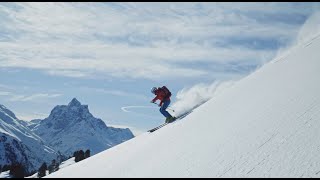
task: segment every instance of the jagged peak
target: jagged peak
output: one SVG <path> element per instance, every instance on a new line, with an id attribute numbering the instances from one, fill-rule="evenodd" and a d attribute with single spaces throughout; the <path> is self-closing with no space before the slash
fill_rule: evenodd
<path id="1" fill-rule="evenodd" d="M 69 106 L 81 106 L 81 103 L 75 98 L 74 97 L 68 105 Z"/>
<path id="2" fill-rule="evenodd" d="M 91 115 L 88 108 L 88 105 L 83 105 L 75 98 L 73 98 L 69 103 L 68 105 L 58 105 L 53 108 L 48 118 L 50 119 L 53 118 L 60 116 L 62 114 L 69 113 L 73 114 L 74 113 L 78 113 L 83 115 L 85 114 L 89 114 Z"/>

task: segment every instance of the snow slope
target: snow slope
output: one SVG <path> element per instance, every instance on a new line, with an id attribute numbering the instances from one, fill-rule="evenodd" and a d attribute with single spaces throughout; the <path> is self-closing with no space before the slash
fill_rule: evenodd
<path id="1" fill-rule="evenodd" d="M 60 170 L 66 167 L 76 163 L 75 161 L 75 157 L 71 157 L 71 158 L 66 160 L 62 162 L 61 163 L 59 166 L 59 170 Z M 8 176 L 9 171 L 7 172 L 0 173 L 0 178 L 8 178 L 9 174 Z M 33 175 L 25 177 L 26 178 L 38 178 L 38 172 L 34 173 Z M 46 175 L 49 175 L 49 171 L 47 169 L 46 171 Z"/>
<path id="2" fill-rule="evenodd" d="M 150 134 L 145 133 L 132 139 L 73 165 L 67 167 L 46 177 L 152 177 L 320 177 L 320 84 L 318 79 L 320 75 L 320 38 L 316 37 L 310 41 L 300 45 L 292 51 L 279 59 L 272 61 L 208 101 L 183 119 Z"/>

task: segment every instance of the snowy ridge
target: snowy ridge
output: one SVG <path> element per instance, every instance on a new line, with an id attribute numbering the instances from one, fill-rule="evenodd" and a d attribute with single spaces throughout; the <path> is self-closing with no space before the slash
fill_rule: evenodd
<path id="1" fill-rule="evenodd" d="M 4 106 L 0 105 L 0 159 L 0 164 L 3 165 L 9 164 L 10 165 L 15 162 L 20 162 L 24 164 L 29 172 L 35 170 L 39 168 L 43 162 L 49 162 L 57 156 L 56 152 L 45 144 L 42 139 L 22 124 L 20 122 L 22 121 L 17 119 L 13 112 L 12 112 Z"/>
<path id="2" fill-rule="evenodd" d="M 272 61 L 216 96 L 195 110 L 182 120 L 162 128 L 150 134 L 146 133 L 93 156 L 90 158 L 65 168 L 48 176 L 61 178 L 68 177 L 141 177 L 145 178 L 150 177 L 320 177 L 320 157 L 319 152 L 320 140 L 320 84 L 318 83 L 320 63 L 320 38 L 316 37 L 306 45 L 289 52 L 278 61 Z"/>

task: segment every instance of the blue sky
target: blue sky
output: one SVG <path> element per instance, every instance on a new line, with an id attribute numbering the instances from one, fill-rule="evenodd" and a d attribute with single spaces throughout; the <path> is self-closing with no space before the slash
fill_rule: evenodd
<path id="1" fill-rule="evenodd" d="M 8 107 L 21 119 L 28 120 L 47 117 L 55 105 L 68 104 L 74 96 L 83 104 L 88 104 L 91 112 L 94 116 L 102 119 L 109 125 L 129 127 L 134 131 L 142 132 L 163 122 L 163 118 L 156 106 L 149 103 L 153 96 L 150 92 L 151 87 L 166 85 L 173 91 L 172 104 L 189 97 L 187 92 L 198 92 L 199 96 L 206 96 L 207 92 L 216 89 L 217 83 L 235 81 L 247 75 L 275 57 L 280 49 L 288 47 L 295 41 L 300 29 L 310 15 L 319 9 L 319 3 L 308 3 L 263 2 L 253 3 L 219 2 L 189 3 L 153 2 L 146 3 L 124 2 L 120 3 L 98 2 L 56 3 L 52 2 L 26 3 L 2 2 L 0 6 L 0 103 Z"/>

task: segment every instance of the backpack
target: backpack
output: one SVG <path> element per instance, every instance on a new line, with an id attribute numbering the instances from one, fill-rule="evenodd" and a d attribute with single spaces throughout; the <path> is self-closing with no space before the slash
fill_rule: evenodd
<path id="1" fill-rule="evenodd" d="M 161 89 L 164 91 L 165 95 L 164 99 L 171 97 L 171 93 L 169 89 L 165 86 L 164 85 Z"/>

